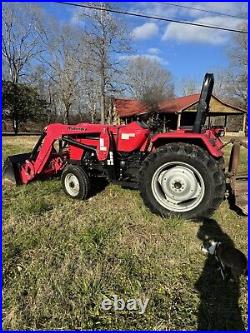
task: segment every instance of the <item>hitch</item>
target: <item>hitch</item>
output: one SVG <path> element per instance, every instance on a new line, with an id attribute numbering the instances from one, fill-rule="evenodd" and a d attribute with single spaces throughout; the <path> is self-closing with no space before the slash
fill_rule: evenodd
<path id="1" fill-rule="evenodd" d="M 240 158 L 240 154 L 241 146 L 247 149 L 248 147 L 247 143 L 237 140 L 233 139 L 228 142 L 224 146 L 230 143 L 234 143 L 231 151 L 228 169 L 227 177 L 229 180 L 229 201 L 233 209 L 240 210 L 244 215 L 248 215 L 248 174 L 242 175 L 237 175 Z"/>

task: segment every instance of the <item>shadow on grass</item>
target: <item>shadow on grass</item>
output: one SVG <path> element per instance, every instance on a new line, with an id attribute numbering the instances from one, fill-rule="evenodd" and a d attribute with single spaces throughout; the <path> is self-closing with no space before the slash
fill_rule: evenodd
<path id="1" fill-rule="evenodd" d="M 238 302 L 240 295 L 240 290 L 239 283 L 225 282 L 217 269 L 218 265 L 214 256 L 208 256 L 205 262 L 203 270 L 198 280 L 196 281 L 195 286 L 200 295 L 200 303 L 198 311 L 198 330 L 245 330 L 241 314 L 241 310 Z M 229 245 L 234 246 L 234 244 L 230 237 L 224 232 L 216 221 L 212 219 L 208 219 L 203 221 L 202 220 L 197 236 L 204 244 L 209 240 L 221 241 Z"/>
<path id="2" fill-rule="evenodd" d="M 93 197 L 99 193 L 105 190 L 109 183 L 106 179 L 102 178 L 93 178 L 95 179 L 91 179 L 91 188 L 89 196 L 90 198 Z"/>
<path id="3" fill-rule="evenodd" d="M 234 211 L 240 216 L 247 216 L 246 213 L 244 213 L 240 207 L 236 205 L 236 203 L 235 196 L 233 195 L 231 187 L 230 187 L 228 183 L 227 189 L 229 192 L 228 202 L 229 204 L 229 209 Z M 237 202 L 239 203 L 237 204 L 241 203 L 242 206 L 244 206 L 242 200 L 241 200 Z M 243 197 L 244 195 L 245 190 L 242 189 Z M 238 191 L 239 193 L 239 190 Z"/>

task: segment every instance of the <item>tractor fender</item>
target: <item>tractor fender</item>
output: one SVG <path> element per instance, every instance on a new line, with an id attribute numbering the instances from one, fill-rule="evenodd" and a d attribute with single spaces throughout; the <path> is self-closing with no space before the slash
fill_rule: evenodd
<path id="1" fill-rule="evenodd" d="M 155 135 L 151 138 L 152 148 L 153 149 L 171 142 L 182 142 L 195 144 L 205 149 L 209 152 L 209 154 L 216 158 L 219 158 L 223 156 L 223 152 L 221 150 L 222 145 L 220 140 L 217 140 L 217 138 L 211 138 L 207 135 L 203 133 L 191 133 L 180 131 L 178 134 L 178 131 L 176 132 L 160 133 Z"/>

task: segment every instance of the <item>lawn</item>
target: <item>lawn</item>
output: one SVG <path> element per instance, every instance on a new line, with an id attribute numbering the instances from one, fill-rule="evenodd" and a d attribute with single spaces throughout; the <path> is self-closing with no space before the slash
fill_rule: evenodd
<path id="1" fill-rule="evenodd" d="M 239 215 L 229 209 L 227 202 L 224 202 L 211 219 L 201 222 L 191 222 L 175 218 L 164 219 L 150 213 L 143 203 L 138 192 L 110 185 L 86 201 L 77 201 L 66 197 L 61 188 L 60 180 L 56 179 L 50 181 L 34 182 L 29 185 L 16 187 L 6 182 L 3 185 L 3 326 L 4 330 L 84 329 L 120 329 L 185 330 L 238 330 L 247 329 L 247 281 L 243 276 L 239 283 L 223 282 L 213 258 L 207 258 L 200 250 L 201 243 L 208 238 L 220 240 L 233 244 L 247 255 L 247 218 Z M 148 306 L 144 314 L 126 311 L 102 310 L 100 306 L 103 299 L 115 295 L 127 300 L 131 298 L 149 299 Z M 3 137 L 3 160 L 10 154 L 30 151 L 37 138 L 33 137 Z M 241 166 L 242 171 L 246 170 L 247 156 L 245 152 Z"/>

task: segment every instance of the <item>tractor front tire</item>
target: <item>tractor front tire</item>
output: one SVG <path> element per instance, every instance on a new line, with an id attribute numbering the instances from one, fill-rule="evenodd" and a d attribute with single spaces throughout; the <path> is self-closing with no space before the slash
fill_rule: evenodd
<path id="1" fill-rule="evenodd" d="M 79 166 L 75 165 L 67 165 L 64 169 L 61 176 L 62 186 L 65 193 L 72 198 L 76 199 L 80 199 L 84 200 L 85 199 L 89 196 L 90 192 L 90 181 L 89 177 L 85 171 Z"/>
<path id="2" fill-rule="evenodd" d="M 188 219 L 198 219 L 208 217 L 215 211 L 223 200 L 225 193 L 225 176 L 223 171 L 219 162 L 211 156 L 202 148 L 193 144 L 183 143 L 169 143 L 159 148 L 145 159 L 140 170 L 139 183 L 140 193 L 146 206 L 148 206 L 152 212 L 165 217 L 169 217 L 175 215 Z"/>

